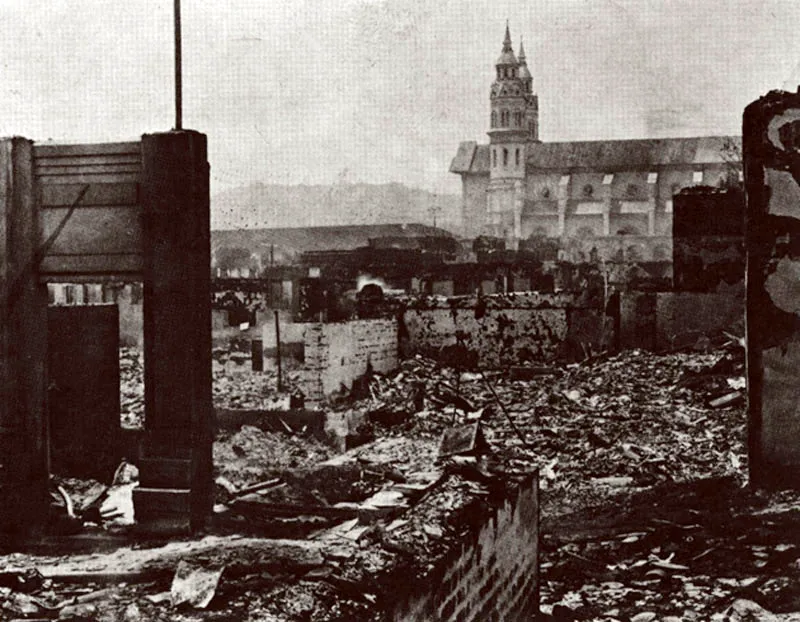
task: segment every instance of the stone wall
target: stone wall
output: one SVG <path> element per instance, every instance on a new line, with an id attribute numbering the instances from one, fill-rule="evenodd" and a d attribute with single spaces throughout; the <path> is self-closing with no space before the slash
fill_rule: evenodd
<path id="1" fill-rule="evenodd" d="M 680 291 L 715 291 L 723 284 L 730 285 L 743 281 L 745 274 L 744 225 L 745 198 L 742 192 L 735 189 L 728 190 L 715 188 L 700 187 L 690 190 L 685 190 L 676 196 L 674 202 L 675 208 L 673 226 L 674 250 L 673 254 L 674 288 Z"/>
<path id="2" fill-rule="evenodd" d="M 344 390 L 350 390 L 354 382 L 370 370 L 383 373 L 391 371 L 398 366 L 398 322 L 394 319 L 377 319 L 334 323 L 305 323 L 304 342 L 304 381 L 303 392 L 307 401 L 313 403 Z"/>
<path id="3" fill-rule="evenodd" d="M 408 594 L 401 598 L 389 619 L 395 622 L 414 622 L 422 620 L 435 620 L 443 622 L 532 620 L 539 612 L 538 569 L 538 473 L 522 484 L 515 495 L 507 499 L 483 525 L 466 541 L 454 550 L 431 575 L 409 587 Z"/>
<path id="4" fill-rule="evenodd" d="M 620 333 L 619 344 L 621 349 L 640 348 L 659 351 L 691 346 L 707 338 L 712 339 L 727 331 L 741 336 L 744 319 L 744 292 L 742 286 L 718 293 L 696 292 L 622 292 L 620 306 Z"/>
<path id="5" fill-rule="evenodd" d="M 437 359 L 447 364 L 470 368 L 480 367 L 489 368 L 537 362 L 552 361 L 570 349 L 570 344 L 581 351 L 603 349 L 613 342 L 613 322 L 604 317 L 602 306 L 580 307 L 574 304 L 574 296 L 570 294 L 549 294 L 531 292 L 480 297 L 470 296 L 442 299 L 422 299 L 409 304 L 402 313 L 402 327 L 401 348 L 405 356 L 419 354 Z"/>

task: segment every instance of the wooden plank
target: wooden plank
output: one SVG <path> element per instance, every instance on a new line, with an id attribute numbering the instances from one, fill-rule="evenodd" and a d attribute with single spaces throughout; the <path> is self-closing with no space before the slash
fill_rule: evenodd
<path id="1" fill-rule="evenodd" d="M 47 166 L 42 166 L 36 167 L 35 171 L 37 178 L 48 177 L 54 177 L 80 175 L 111 174 L 139 174 L 142 168 L 137 164 L 121 163 L 119 164 L 87 165 L 57 166 L 53 167 Z"/>
<path id="2" fill-rule="evenodd" d="M 60 275 L 118 275 L 121 279 L 138 278 L 142 270 L 142 256 L 134 254 L 117 255 L 54 255 L 45 257 L 40 264 L 40 276 L 43 281 L 48 281 L 50 276 Z"/>
<path id="3" fill-rule="evenodd" d="M 116 207 L 84 207 L 74 210 L 48 251 L 47 255 L 82 255 L 138 254 L 143 251 L 142 211 L 138 206 Z M 39 243 L 43 244 L 62 222 L 69 212 L 69 207 L 41 209 L 42 231 Z"/>
<path id="4" fill-rule="evenodd" d="M 124 154 L 141 153 L 141 142 L 137 141 L 135 142 L 101 143 L 81 144 L 42 144 L 34 146 L 34 158 L 51 157 L 76 156 L 102 155 L 109 154 Z"/>
<path id="5" fill-rule="evenodd" d="M 68 166 L 101 165 L 136 164 L 141 166 L 141 159 L 140 154 L 110 154 L 106 155 L 47 157 L 37 158 L 34 163 L 36 168 L 47 166 Z"/>
<path id="6" fill-rule="evenodd" d="M 135 183 L 92 183 L 81 201 L 81 206 L 126 205 L 136 205 L 139 200 L 139 185 Z M 40 184 L 40 204 L 44 207 L 68 207 L 72 205 L 85 184 L 51 184 Z"/>
<path id="7" fill-rule="evenodd" d="M 110 172 L 108 173 L 75 173 L 68 175 L 47 175 L 37 176 L 38 180 L 40 184 L 84 184 L 107 183 L 136 183 L 140 181 L 140 172 L 122 172 L 116 173 Z"/>
<path id="8" fill-rule="evenodd" d="M 93 284 L 108 283 L 113 284 L 117 283 L 121 280 L 137 280 L 141 277 L 138 271 L 112 273 L 114 272 L 95 273 L 75 273 L 65 272 L 40 274 L 39 281 L 44 284 Z"/>

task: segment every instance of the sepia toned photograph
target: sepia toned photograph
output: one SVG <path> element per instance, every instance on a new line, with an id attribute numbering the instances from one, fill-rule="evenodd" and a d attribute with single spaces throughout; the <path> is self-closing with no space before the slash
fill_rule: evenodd
<path id="1" fill-rule="evenodd" d="M 800 35 L 800 3 L 789 0 L 275 0 L 0 0 L 0 622 L 800 622 Z"/>

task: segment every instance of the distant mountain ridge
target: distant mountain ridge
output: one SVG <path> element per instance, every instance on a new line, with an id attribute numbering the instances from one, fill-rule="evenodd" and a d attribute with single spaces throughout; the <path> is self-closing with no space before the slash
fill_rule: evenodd
<path id="1" fill-rule="evenodd" d="M 226 190 L 211 196 L 211 225 L 213 230 L 378 224 L 403 222 L 433 224 L 432 208 L 436 208 L 436 225 L 457 232 L 461 224 L 460 218 L 461 198 L 457 195 L 435 193 L 397 183 L 378 184 L 284 185 L 255 183 Z"/>

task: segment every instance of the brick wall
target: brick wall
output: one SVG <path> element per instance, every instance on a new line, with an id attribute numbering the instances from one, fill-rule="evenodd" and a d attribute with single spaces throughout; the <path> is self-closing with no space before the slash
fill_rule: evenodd
<path id="1" fill-rule="evenodd" d="M 424 578 L 400 599 L 389 618 L 393 622 L 414 622 L 422 620 L 434 620 L 442 622 L 474 622 L 532 620 L 538 613 L 539 603 L 538 580 L 538 473 L 519 487 L 490 517 L 485 523 L 447 557 L 432 574 Z"/>
<path id="2" fill-rule="evenodd" d="M 343 389 L 349 390 L 355 380 L 364 375 L 369 370 L 385 373 L 397 368 L 398 362 L 398 324 L 396 319 L 378 319 L 333 323 L 308 323 L 305 330 L 304 341 L 305 376 L 303 391 L 307 401 L 317 402 Z"/>

